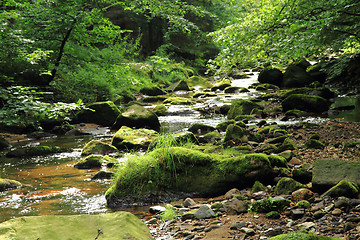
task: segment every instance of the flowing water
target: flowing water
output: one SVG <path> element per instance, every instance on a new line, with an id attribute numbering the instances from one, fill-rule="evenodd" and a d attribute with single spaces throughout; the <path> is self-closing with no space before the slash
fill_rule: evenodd
<path id="1" fill-rule="evenodd" d="M 92 139 L 109 140 L 113 134 L 106 128 L 93 128 L 87 130 L 94 135 L 83 137 L 60 137 L 43 140 L 29 140 L 12 142 L 13 147 L 19 146 L 40 144 L 58 146 L 70 149 L 69 151 L 44 157 L 20 158 L 6 158 L 4 152 L 0 152 L 0 177 L 17 180 L 24 184 L 23 188 L 0 193 L 0 222 L 16 217 L 23 216 L 66 214 L 95 214 L 113 211 L 107 208 L 104 193 L 111 183 L 110 181 L 91 181 L 90 178 L 100 169 L 82 170 L 72 167 L 80 157 L 82 147 Z M 204 110 L 230 103 L 234 99 L 255 97 L 258 93 L 252 90 L 248 93 L 232 94 L 226 94 L 222 91 L 217 92 L 217 96 L 204 99 L 203 103 L 198 103 L 194 106 L 169 106 L 167 115 L 159 118 L 163 128 L 167 128 L 171 132 L 177 132 L 185 130 L 193 123 L 202 123 L 208 125 L 215 126 L 219 123 L 226 120 L 224 116 L 217 114 L 203 114 L 196 109 Z M 233 80 L 232 86 L 248 87 L 253 83 L 257 82 L 257 73 L 246 79 Z M 355 104 L 356 109 L 360 108 L 360 98 L 342 99 L 345 104 Z M 137 214 L 142 214 L 143 208 L 126 209 Z M 360 115 L 354 116 L 350 118 L 359 121 Z M 343 117 L 343 111 L 339 111 L 337 117 Z M 280 122 L 278 118 L 270 120 Z M 281 123 L 292 124 L 290 121 Z M 307 119 L 313 122 L 314 119 Z"/>

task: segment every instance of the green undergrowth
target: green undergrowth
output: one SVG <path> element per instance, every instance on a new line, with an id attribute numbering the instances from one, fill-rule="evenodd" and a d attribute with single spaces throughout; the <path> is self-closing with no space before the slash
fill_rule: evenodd
<path id="1" fill-rule="evenodd" d="M 270 238 L 272 240 L 335 240 L 340 238 L 335 238 L 324 236 L 317 235 L 313 233 L 295 232 L 291 232 L 293 233 L 283 234 Z"/>

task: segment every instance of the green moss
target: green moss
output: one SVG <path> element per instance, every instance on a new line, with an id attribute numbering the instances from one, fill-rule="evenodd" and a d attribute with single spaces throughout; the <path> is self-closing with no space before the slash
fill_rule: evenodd
<path id="1" fill-rule="evenodd" d="M 224 79 L 223 79 L 219 81 L 214 83 L 213 88 L 212 86 L 211 91 L 222 90 L 223 90 L 228 87 L 231 86 L 231 80 L 227 78 L 226 78 Z"/>
<path id="2" fill-rule="evenodd" d="M 212 97 L 216 97 L 217 95 L 215 93 L 211 92 L 196 92 L 193 96 L 193 98 L 199 98 Z"/>
<path id="3" fill-rule="evenodd" d="M 119 212 L 114 213 L 99 215 L 88 214 L 68 216 L 53 215 L 24 217 L 9 220 L 0 224 L 0 239 L 50 239 L 54 240 L 69 239 L 96 239 L 98 235 L 100 239 L 106 239 L 110 240 L 127 239 L 148 240 L 153 239 L 148 228 L 140 219 L 128 212 Z M 102 234 L 98 234 L 100 230 Z"/>
<path id="4" fill-rule="evenodd" d="M 311 208 L 311 203 L 309 201 L 305 200 L 303 200 L 299 201 L 296 205 L 297 207 L 302 208 L 307 208 L 305 209 Z"/>
<path id="5" fill-rule="evenodd" d="M 312 149 L 323 149 L 325 148 L 325 144 L 318 140 L 314 139 L 310 139 L 305 143 L 305 147 Z"/>
<path id="6" fill-rule="evenodd" d="M 283 168 L 288 168 L 287 160 L 283 157 L 278 155 L 274 155 L 272 154 L 268 156 L 270 162 L 272 167 L 276 167 L 275 166 Z"/>
<path id="7" fill-rule="evenodd" d="M 341 180 L 339 183 L 331 188 L 321 196 L 341 197 L 339 196 L 352 197 L 357 197 L 357 196 L 359 192 L 359 188 L 357 184 L 353 182 L 345 180 Z"/>
<path id="8" fill-rule="evenodd" d="M 191 125 L 188 130 L 189 131 L 193 133 L 204 133 L 211 132 L 217 129 L 214 128 L 214 127 L 199 123 L 195 123 Z"/>
<path id="9" fill-rule="evenodd" d="M 320 113 L 328 110 L 329 109 L 329 105 L 326 99 L 314 95 L 298 94 L 292 94 L 283 100 L 282 105 L 284 111 L 287 111 L 293 109 L 297 109 L 308 112 Z"/>
<path id="10" fill-rule="evenodd" d="M 252 119 L 256 119 L 256 117 L 251 115 L 237 115 L 234 120 L 236 121 L 240 121 Z"/>
<path id="11" fill-rule="evenodd" d="M 252 203 L 249 209 L 251 211 L 262 213 L 267 213 L 273 211 L 281 211 L 285 209 L 286 207 L 290 206 L 291 202 L 291 201 L 285 199 L 279 198 L 267 198 L 269 199 L 264 199 L 256 201 Z"/>
<path id="12" fill-rule="evenodd" d="M 22 185 L 20 182 L 13 180 L 8 179 L 4 179 L 0 178 L 0 192 L 13 189 L 23 186 Z"/>
<path id="13" fill-rule="evenodd" d="M 216 211 L 223 207 L 223 204 L 220 202 L 216 202 L 211 205 L 211 209 L 215 210 Z"/>
<path id="14" fill-rule="evenodd" d="M 93 140 L 89 142 L 83 147 L 83 149 L 81 155 L 83 156 L 87 156 L 93 154 L 106 154 L 116 152 L 118 151 L 117 148 L 109 144 L 101 142 L 102 141 L 97 140 Z"/>
<path id="15" fill-rule="evenodd" d="M 261 128 L 256 132 L 259 134 L 268 134 L 275 133 L 273 132 L 281 127 L 278 125 L 271 125 L 269 126 L 268 126 Z"/>
<path id="16" fill-rule="evenodd" d="M 145 103 L 153 103 L 162 102 L 168 98 L 170 96 L 164 95 L 160 95 L 156 96 L 149 96 L 142 99 L 142 102 Z M 131 103 L 140 104 L 141 106 L 141 103 L 137 102 L 133 102 Z"/>
<path id="17" fill-rule="evenodd" d="M 248 139 L 246 138 L 245 140 L 246 134 L 246 130 L 243 128 L 235 124 L 231 124 L 227 126 L 227 127 L 224 139 L 224 143 L 230 141 L 238 143 L 239 142 L 244 142 Z"/>
<path id="18" fill-rule="evenodd" d="M 84 169 L 99 168 L 102 166 L 103 156 L 99 155 L 92 155 L 88 156 L 79 160 L 74 166 L 75 168 Z"/>
<path id="19" fill-rule="evenodd" d="M 213 83 L 207 80 L 207 79 L 200 76 L 193 76 L 189 78 L 186 81 L 189 85 L 193 87 L 196 86 L 200 86 L 204 88 L 209 88 L 213 87 Z"/>
<path id="20" fill-rule="evenodd" d="M 195 103 L 195 101 L 191 99 L 180 97 L 171 97 L 167 98 L 163 103 L 165 104 L 178 105 L 191 105 Z"/>
<path id="21" fill-rule="evenodd" d="M 243 87 L 239 87 L 229 86 L 230 87 L 226 87 L 224 90 L 225 93 L 242 93 L 249 92 L 249 90 L 248 89 Z"/>
<path id="22" fill-rule="evenodd" d="M 306 186 L 298 182 L 291 178 L 287 177 L 284 177 L 280 179 L 275 188 L 275 193 L 278 194 L 290 194 L 296 190 L 302 188 L 306 188 Z"/>
<path id="23" fill-rule="evenodd" d="M 254 192 L 252 193 L 262 191 L 266 191 L 266 187 L 259 181 L 255 181 L 255 183 L 253 185 L 251 192 Z"/>
<path id="24" fill-rule="evenodd" d="M 34 146 L 32 147 L 28 147 L 16 149 L 7 153 L 6 157 L 27 157 L 38 156 L 47 155 L 55 153 L 58 153 L 63 151 L 64 150 L 57 146 Z"/>
<path id="25" fill-rule="evenodd" d="M 293 233 L 283 234 L 271 238 L 268 240 L 338 240 L 336 239 L 340 240 L 340 238 L 335 238 L 324 236 L 316 235 L 311 233 L 295 232 L 291 232 Z"/>
<path id="26" fill-rule="evenodd" d="M 146 129 L 132 129 L 124 126 L 116 132 L 112 139 L 112 140 L 111 144 L 120 150 L 127 150 L 144 148 L 148 148 L 151 142 L 155 140 L 155 139 L 158 135 L 158 133 L 152 130 Z"/>
<path id="27" fill-rule="evenodd" d="M 242 115 L 248 115 L 251 113 L 253 109 L 257 108 L 261 108 L 259 105 L 249 100 L 239 99 L 241 100 L 236 100 L 232 102 L 230 109 L 227 115 L 228 119 L 235 119 L 237 116 Z"/>
<path id="28" fill-rule="evenodd" d="M 259 91 L 274 90 L 276 90 L 281 89 L 279 87 L 273 84 L 263 83 L 265 84 L 260 84 L 255 87 L 256 90 Z"/>
<path id="29" fill-rule="evenodd" d="M 297 145 L 291 140 L 288 138 L 286 138 L 282 144 L 276 147 L 278 147 L 278 148 L 276 152 L 278 153 L 288 150 L 293 150 L 297 149 Z"/>
<path id="30" fill-rule="evenodd" d="M 235 120 L 229 120 L 218 124 L 216 127 L 217 130 L 220 131 L 226 131 L 227 126 L 231 124 L 235 124 Z"/>
<path id="31" fill-rule="evenodd" d="M 280 217 L 280 216 L 279 212 L 275 211 L 272 211 L 266 214 L 266 218 L 271 219 L 279 219 Z"/>
<path id="32" fill-rule="evenodd" d="M 168 110 L 166 106 L 162 104 L 158 105 L 152 110 L 157 116 L 165 116 Z"/>
<path id="33" fill-rule="evenodd" d="M 293 109 L 289 110 L 285 112 L 285 116 L 291 117 L 290 116 L 298 118 L 301 117 L 308 116 L 308 113 L 307 112 L 296 109 Z"/>

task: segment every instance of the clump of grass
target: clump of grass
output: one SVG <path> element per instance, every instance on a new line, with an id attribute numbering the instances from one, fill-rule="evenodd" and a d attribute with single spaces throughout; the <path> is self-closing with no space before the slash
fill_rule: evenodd
<path id="1" fill-rule="evenodd" d="M 161 218 L 164 222 L 165 221 L 171 220 L 176 218 L 177 214 L 174 210 L 173 206 L 169 204 L 165 207 L 165 211 L 161 214 Z"/>

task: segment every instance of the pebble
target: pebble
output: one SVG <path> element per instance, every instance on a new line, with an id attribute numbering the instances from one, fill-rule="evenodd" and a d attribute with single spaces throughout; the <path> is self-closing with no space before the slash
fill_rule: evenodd
<path id="1" fill-rule="evenodd" d="M 331 211 L 332 215 L 338 216 L 341 215 L 342 211 L 341 209 L 337 208 L 335 208 L 332 212 Z"/>
<path id="2" fill-rule="evenodd" d="M 311 228 L 316 226 L 316 224 L 312 222 L 306 222 L 302 223 L 295 226 L 299 228 L 299 229 L 310 230 Z"/>
<path id="3" fill-rule="evenodd" d="M 240 231 L 245 233 L 247 235 L 251 236 L 255 235 L 255 231 L 253 229 L 245 227 L 244 227 L 240 229 Z"/>

